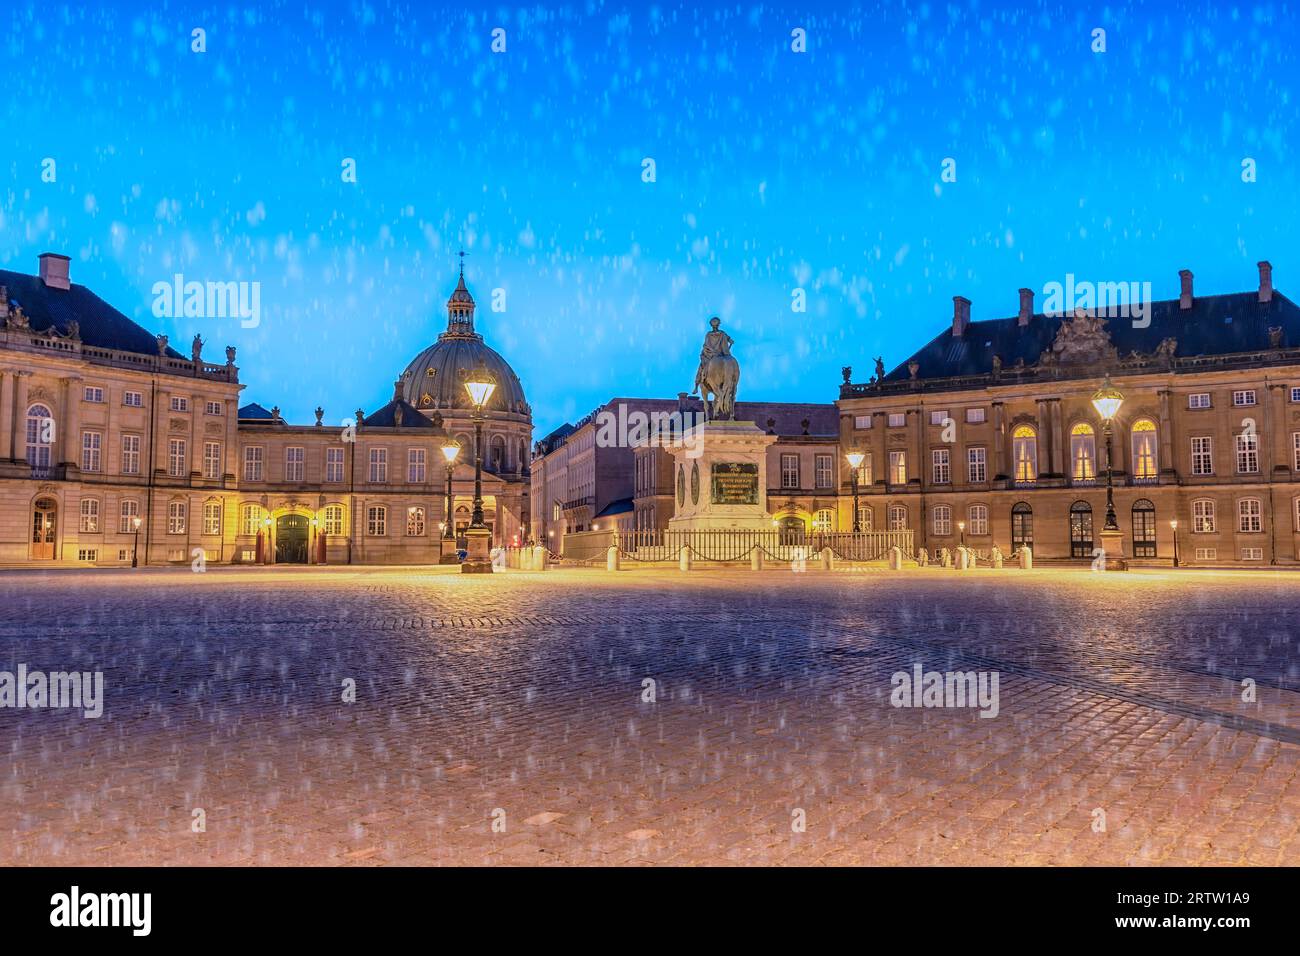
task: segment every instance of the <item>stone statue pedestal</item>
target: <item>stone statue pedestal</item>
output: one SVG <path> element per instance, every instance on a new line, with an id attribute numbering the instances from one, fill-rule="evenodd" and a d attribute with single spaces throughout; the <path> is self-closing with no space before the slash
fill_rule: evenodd
<path id="1" fill-rule="evenodd" d="M 487 527 L 477 528 L 471 527 L 466 529 L 467 555 L 466 559 L 461 565 L 461 573 L 493 573 L 493 567 L 489 552 L 491 531 Z"/>
<path id="2" fill-rule="evenodd" d="M 674 460 L 674 515 L 669 521 L 669 530 L 771 530 L 772 519 L 767 510 L 766 491 L 767 448 L 777 440 L 776 436 L 767 434 L 751 422 L 714 421 L 690 430 L 682 443 L 669 448 Z"/>
<path id="3" fill-rule="evenodd" d="M 1102 530 L 1099 534 L 1101 547 L 1104 553 L 1107 570 L 1127 570 L 1127 563 L 1124 555 L 1123 544 L 1124 535 L 1122 531 L 1116 530 L 1112 531 Z"/>

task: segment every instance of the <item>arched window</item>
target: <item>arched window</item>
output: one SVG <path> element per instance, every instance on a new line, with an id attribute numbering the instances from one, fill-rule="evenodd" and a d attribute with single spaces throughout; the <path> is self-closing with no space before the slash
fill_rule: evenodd
<path id="1" fill-rule="evenodd" d="M 1025 502 L 1019 502 L 1013 506 L 1011 513 L 1012 543 L 1012 551 L 1017 551 L 1022 547 L 1033 548 L 1033 515 L 1031 506 Z"/>
<path id="2" fill-rule="evenodd" d="M 1148 419 L 1140 419 L 1133 423 L 1131 430 L 1133 477 L 1140 480 L 1154 480 L 1158 475 L 1157 455 L 1157 434 L 1155 424 Z"/>
<path id="3" fill-rule="evenodd" d="M 119 527 L 119 533 L 127 534 L 136 532 L 134 520 L 140 515 L 138 499 L 123 499 L 120 504 Z"/>
<path id="4" fill-rule="evenodd" d="M 813 520 L 813 531 L 820 533 L 828 533 L 833 531 L 834 523 L 834 519 L 833 512 L 829 509 L 820 509 L 815 514 Z"/>
<path id="5" fill-rule="evenodd" d="M 506 470 L 506 446 L 504 438 L 499 435 L 493 435 L 489 442 L 488 469 L 496 474 Z"/>
<path id="6" fill-rule="evenodd" d="M 1013 431 L 1012 440 L 1014 478 L 1015 482 L 1034 482 L 1037 477 L 1037 444 L 1036 433 L 1033 427 L 1028 425 L 1020 425 Z"/>
<path id="7" fill-rule="evenodd" d="M 1193 533 L 1203 533 L 1210 534 L 1215 533 L 1216 528 L 1215 513 L 1215 502 L 1210 499 L 1197 499 L 1192 502 Z"/>
<path id="8" fill-rule="evenodd" d="M 26 418 L 26 460 L 36 474 L 42 476 L 51 468 L 51 450 L 55 433 L 54 421 L 50 409 L 42 404 L 33 404 L 28 408 Z"/>
<path id="9" fill-rule="evenodd" d="M 902 505 L 892 505 L 888 507 L 887 516 L 887 529 L 890 531 L 896 531 L 907 530 L 908 526 L 908 510 L 906 506 Z"/>
<path id="10" fill-rule="evenodd" d="M 947 505 L 936 505 L 932 512 L 932 524 L 933 534 L 938 537 L 952 536 L 952 514 L 951 507 Z"/>
<path id="11" fill-rule="evenodd" d="M 263 510 L 259 504 L 245 503 L 240 507 L 240 533 L 249 536 L 256 535 L 262 528 Z"/>
<path id="12" fill-rule="evenodd" d="M 344 512 L 343 504 L 332 504 L 325 507 L 323 515 L 323 533 L 328 536 L 343 534 Z"/>
<path id="13" fill-rule="evenodd" d="M 1071 477 L 1077 481 L 1092 481 L 1096 479 L 1096 457 L 1095 432 L 1091 425 L 1080 422 L 1072 428 L 1070 437 L 1071 459 Z"/>
<path id="14" fill-rule="evenodd" d="M 521 439 L 518 443 L 518 471 L 522 472 L 528 465 L 527 443 Z"/>
<path id="15" fill-rule="evenodd" d="M 874 522 L 874 512 L 870 505 L 863 503 L 859 503 L 858 518 L 860 531 L 865 532 L 869 532 L 873 530 Z"/>
<path id="16" fill-rule="evenodd" d="M 1144 558 L 1157 556 L 1156 539 L 1156 510 L 1153 502 L 1147 499 L 1139 499 L 1132 505 L 1133 548 L 1134 557 Z"/>
<path id="17" fill-rule="evenodd" d="M 1070 508 L 1070 525 L 1071 557 L 1084 558 L 1092 557 L 1094 544 L 1093 533 L 1093 517 L 1091 505 L 1084 501 L 1076 501 Z"/>
<path id="18" fill-rule="evenodd" d="M 976 503 L 968 508 L 968 531 L 973 536 L 987 536 L 989 532 L 988 506 Z"/>

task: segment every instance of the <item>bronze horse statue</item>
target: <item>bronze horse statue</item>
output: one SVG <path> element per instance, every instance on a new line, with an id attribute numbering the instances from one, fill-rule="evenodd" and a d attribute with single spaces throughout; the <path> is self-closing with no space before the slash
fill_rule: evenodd
<path id="1" fill-rule="evenodd" d="M 734 421 L 736 391 L 740 375 L 738 362 L 730 353 L 731 337 L 719 329 L 720 319 L 714 316 L 710 321 L 711 331 L 706 334 L 696 378 L 695 388 L 704 402 L 706 421 Z"/>

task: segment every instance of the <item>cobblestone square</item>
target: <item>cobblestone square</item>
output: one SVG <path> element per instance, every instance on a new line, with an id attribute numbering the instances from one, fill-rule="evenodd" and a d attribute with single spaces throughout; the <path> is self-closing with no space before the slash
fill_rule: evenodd
<path id="1" fill-rule="evenodd" d="M 103 717 L 53 710 L 0 710 L 0 863 L 77 865 L 736 864 L 1300 864 L 1300 656 L 1296 635 L 1300 578 L 1262 572 L 912 571 L 552 571 L 462 575 L 454 569 L 237 569 L 3 573 L 4 669 L 103 671 Z M 977 709 L 891 707 L 891 674 L 924 670 L 998 673 L 998 716 L 985 719 Z"/>

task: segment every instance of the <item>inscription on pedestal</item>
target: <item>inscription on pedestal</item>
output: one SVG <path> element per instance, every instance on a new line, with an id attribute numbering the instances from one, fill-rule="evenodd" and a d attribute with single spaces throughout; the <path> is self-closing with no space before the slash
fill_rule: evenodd
<path id="1" fill-rule="evenodd" d="M 752 505 L 758 503 L 758 464 L 746 462 L 723 462 L 712 464 L 712 479 L 711 500 L 713 504 L 730 505 Z"/>

